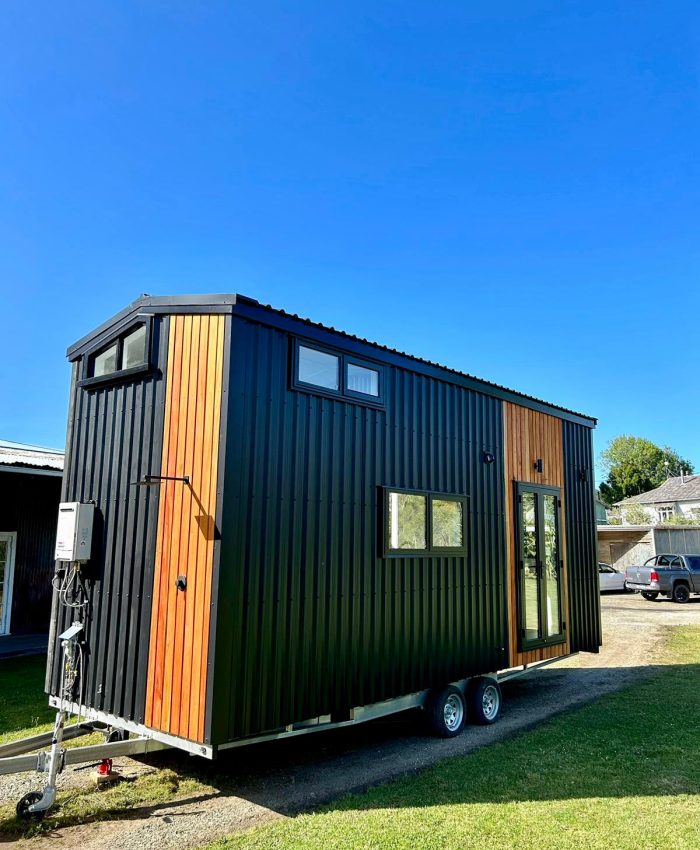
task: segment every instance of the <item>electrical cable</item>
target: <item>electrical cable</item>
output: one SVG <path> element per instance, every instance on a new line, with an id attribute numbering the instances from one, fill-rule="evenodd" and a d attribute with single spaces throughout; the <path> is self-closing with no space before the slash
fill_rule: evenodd
<path id="1" fill-rule="evenodd" d="M 74 638 L 64 642 L 61 675 L 60 711 L 65 712 L 68 718 L 73 715 L 72 707 L 76 705 L 76 684 L 78 685 L 77 718 L 79 721 L 84 695 L 84 662 L 85 656 L 82 642 Z M 72 562 L 59 581 L 58 573 L 53 576 L 52 583 L 57 592 L 59 604 L 76 612 L 85 612 L 89 603 L 86 588 L 81 575 L 79 562 Z"/>

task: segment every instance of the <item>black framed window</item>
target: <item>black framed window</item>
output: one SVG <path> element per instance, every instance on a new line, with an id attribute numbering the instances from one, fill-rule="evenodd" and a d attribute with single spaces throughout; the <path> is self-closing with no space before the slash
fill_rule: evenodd
<path id="1" fill-rule="evenodd" d="M 146 350 L 147 336 L 147 329 L 145 324 L 141 324 L 122 338 L 122 356 L 121 369 L 129 369 L 146 364 L 148 359 Z"/>
<path id="2" fill-rule="evenodd" d="M 340 357 L 326 351 L 306 345 L 299 344 L 298 348 L 297 371 L 297 378 L 300 383 L 337 392 L 340 387 Z"/>
<path id="3" fill-rule="evenodd" d="M 118 345 L 116 342 L 98 354 L 93 355 L 92 360 L 91 376 L 99 377 L 111 374 L 118 370 Z"/>
<path id="4" fill-rule="evenodd" d="M 151 318 L 132 324 L 93 352 L 89 352 L 86 356 L 82 379 L 79 384 L 84 386 L 127 377 L 146 371 L 150 368 Z"/>
<path id="5" fill-rule="evenodd" d="M 345 369 L 345 389 L 346 393 L 356 396 L 366 396 L 378 399 L 380 394 L 379 390 L 380 382 L 380 373 L 378 368 L 374 368 L 366 364 L 360 363 L 346 358 Z"/>
<path id="6" fill-rule="evenodd" d="M 452 498 L 440 498 L 434 495 L 431 499 L 432 527 L 432 541 L 434 550 L 443 549 L 459 550 L 464 547 L 464 504 L 461 500 Z"/>
<path id="7" fill-rule="evenodd" d="M 384 491 L 383 508 L 383 524 L 384 554 L 390 556 L 460 554 L 466 553 L 466 496 L 386 487 Z"/>
<path id="8" fill-rule="evenodd" d="M 383 405 L 382 399 L 384 375 L 382 367 L 378 364 L 358 358 L 345 352 L 296 338 L 293 342 L 292 375 L 292 388 L 339 398 L 350 399 L 373 405 Z"/>

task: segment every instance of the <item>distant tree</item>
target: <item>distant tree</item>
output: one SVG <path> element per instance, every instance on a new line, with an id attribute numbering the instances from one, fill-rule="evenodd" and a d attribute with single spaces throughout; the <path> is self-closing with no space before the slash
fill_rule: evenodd
<path id="1" fill-rule="evenodd" d="M 625 522 L 630 525 L 647 525 L 651 524 L 651 515 L 649 511 L 641 505 L 633 503 L 623 508 Z"/>
<path id="2" fill-rule="evenodd" d="M 601 454 L 602 466 L 608 478 L 600 485 L 601 499 L 608 504 L 612 504 L 625 498 L 651 490 L 661 485 L 668 475 L 677 476 L 684 472 L 693 473 L 693 464 L 668 447 L 660 447 L 645 438 L 623 435 L 612 440 Z"/>

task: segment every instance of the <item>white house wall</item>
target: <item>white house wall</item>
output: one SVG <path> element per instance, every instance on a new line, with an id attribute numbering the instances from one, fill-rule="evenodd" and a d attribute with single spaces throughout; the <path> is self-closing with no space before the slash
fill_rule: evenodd
<path id="1" fill-rule="evenodd" d="M 659 521 L 658 506 L 666 507 L 673 504 L 675 514 L 690 515 L 693 510 L 700 510 L 700 501 L 674 502 L 676 503 L 665 502 L 658 505 L 652 505 L 634 504 L 635 513 L 639 507 L 647 511 L 649 519 L 649 523 L 652 524 Z M 629 525 L 638 524 L 638 522 L 632 523 L 628 522 L 627 517 L 627 508 L 622 508 L 621 513 L 623 525 Z M 635 516 L 634 520 L 639 520 Z"/>

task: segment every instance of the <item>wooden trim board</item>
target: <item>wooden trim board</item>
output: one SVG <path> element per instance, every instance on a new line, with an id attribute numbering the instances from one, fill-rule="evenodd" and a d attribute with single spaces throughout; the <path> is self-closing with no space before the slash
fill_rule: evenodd
<path id="1" fill-rule="evenodd" d="M 509 402 L 504 402 L 504 439 L 506 494 L 506 519 L 509 643 L 509 666 L 517 666 L 568 654 L 570 650 L 570 627 L 567 560 L 566 554 L 564 484 L 563 430 L 560 418 L 532 410 Z M 517 564 L 514 487 L 516 481 L 550 486 L 560 488 L 561 509 L 560 513 L 561 551 L 564 563 L 563 582 L 562 616 L 566 624 L 566 638 L 564 643 L 534 649 L 523 652 L 518 652 Z M 539 458 L 543 463 L 543 470 L 540 474 L 534 467 Z"/>
<path id="2" fill-rule="evenodd" d="M 146 725 L 167 733 L 199 742 L 204 741 L 204 709 L 206 702 L 206 680 L 215 524 L 219 438 L 223 369 L 224 315 L 175 315 L 168 318 L 170 323 L 161 475 L 172 477 L 189 476 L 189 485 L 179 481 L 166 481 L 161 484 L 157 531 L 145 716 Z M 178 590 L 176 584 L 179 576 L 186 577 L 186 590 Z"/>

